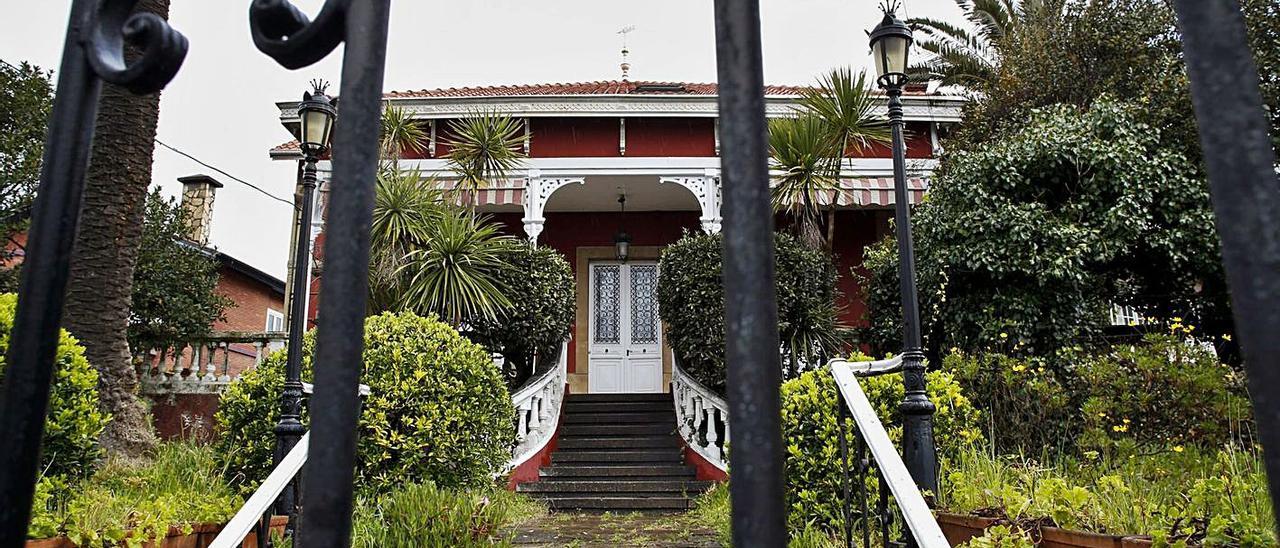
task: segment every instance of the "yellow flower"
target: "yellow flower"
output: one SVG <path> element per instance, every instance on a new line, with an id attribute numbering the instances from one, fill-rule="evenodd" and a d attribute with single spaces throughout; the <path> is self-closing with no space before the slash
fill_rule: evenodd
<path id="1" fill-rule="evenodd" d="M 1123 423 L 1127 424 L 1131 423 L 1131 420 L 1126 418 L 1127 419 L 1123 419 Z"/>
<path id="2" fill-rule="evenodd" d="M 1014 372 L 1021 372 L 1026 370 L 1027 368 L 1026 366 L 1022 364 L 1017 364 L 1019 365 L 1016 365 L 1012 368 Z"/>
<path id="3" fill-rule="evenodd" d="M 1174 452 L 1180 453 L 1184 451 L 1184 447 L 1181 445 L 1176 445 L 1172 448 Z"/>
<path id="4" fill-rule="evenodd" d="M 1228 342 L 1232 340 L 1232 338 L 1230 334 L 1225 334 L 1223 335 L 1222 336 L 1222 340 Z"/>
<path id="5" fill-rule="evenodd" d="M 1176 323 L 1180 323 L 1184 320 L 1180 317 L 1173 317 L 1172 320 L 1172 322 Z"/>
<path id="6" fill-rule="evenodd" d="M 1112 431 L 1120 433 L 1127 432 L 1129 426 L 1125 425 L 1115 425 L 1112 427 Z"/>

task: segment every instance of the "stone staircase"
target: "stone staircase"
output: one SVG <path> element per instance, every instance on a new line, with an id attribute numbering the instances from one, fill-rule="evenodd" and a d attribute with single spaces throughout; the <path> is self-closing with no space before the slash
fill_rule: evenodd
<path id="1" fill-rule="evenodd" d="M 614 511 L 683 511 L 689 509 L 693 498 L 707 489 L 712 482 L 695 480 L 694 468 L 683 463 L 680 441 L 676 433 L 675 415 L 670 394 L 570 394 L 565 403 L 557 449 L 551 454 L 551 465 L 540 469 L 540 481 L 518 485 L 518 491 L 544 500 L 553 510 Z"/>

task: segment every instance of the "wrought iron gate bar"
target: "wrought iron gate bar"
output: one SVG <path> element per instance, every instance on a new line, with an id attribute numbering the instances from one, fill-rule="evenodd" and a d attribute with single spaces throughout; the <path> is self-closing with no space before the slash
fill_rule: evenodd
<path id="1" fill-rule="evenodd" d="M 734 438 L 731 459 L 732 538 L 735 547 L 781 547 L 787 544 L 779 390 L 781 375 L 774 268 L 773 218 L 768 187 L 767 145 L 758 0 L 716 0 L 714 4 L 719 93 L 718 97 L 724 190 L 724 273 L 726 325 L 727 395 Z"/>
<path id="2" fill-rule="evenodd" d="M 325 230 L 335 236 L 325 240 L 326 269 L 321 285 L 315 357 L 315 392 L 310 410 L 312 435 L 315 439 L 309 465 L 304 470 L 301 514 L 295 546 L 304 547 L 344 547 L 350 545 L 360 380 L 368 283 L 367 271 L 381 116 L 381 106 L 390 0 L 328 0 L 314 23 L 281 0 L 256 0 L 251 19 L 257 14 L 256 44 L 285 67 L 295 68 L 317 60 L 323 54 L 307 54 L 305 45 L 294 50 L 294 43 L 312 42 L 321 50 L 345 41 L 341 85 L 341 122 L 336 124 L 333 146 L 333 187 Z M 278 41 L 265 43 L 258 38 L 265 35 Z M 289 38 L 274 37 L 283 31 Z"/>
<path id="3" fill-rule="evenodd" d="M 31 225 L 7 359 L 8 368 L 0 401 L 0 439 L 6 440 L 0 451 L 0 547 L 21 547 L 25 542 L 38 466 L 72 250 L 75 237 L 102 81 L 106 80 L 139 94 L 158 91 L 173 77 L 187 52 L 187 40 L 154 14 L 130 14 L 137 0 L 75 0 L 71 7 L 53 108 L 50 116 L 37 196 L 33 205 Z M 123 48 L 126 41 L 142 52 L 132 63 L 125 63 Z"/>
<path id="4" fill-rule="evenodd" d="M 1274 510 L 1280 513 L 1280 393 L 1275 388 L 1280 385 L 1280 269 L 1280 186 L 1260 90 L 1258 72 L 1248 45 L 1245 23 L 1238 0 L 1176 0 L 1174 4 L 1179 20 L 1197 122 L 1205 158 L 1237 334 L 1243 356 L 1257 425 L 1260 435 Z"/>

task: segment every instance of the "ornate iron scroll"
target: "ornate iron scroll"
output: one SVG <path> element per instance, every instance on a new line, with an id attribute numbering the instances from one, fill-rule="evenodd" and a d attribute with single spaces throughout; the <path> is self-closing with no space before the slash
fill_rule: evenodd
<path id="1" fill-rule="evenodd" d="M 25 541 L 38 465 L 72 249 L 75 237 L 102 81 L 111 82 L 139 95 L 159 91 L 173 78 L 186 55 L 188 40 L 152 13 L 133 13 L 137 0 L 75 0 L 72 4 L 58 77 L 57 92 L 49 122 L 37 196 L 34 202 L 27 249 L 7 361 L 8 369 L 0 399 L 0 438 L 6 441 L 0 449 L 0 546 L 22 546 Z M 125 45 L 136 47 L 138 54 L 127 60 Z"/>

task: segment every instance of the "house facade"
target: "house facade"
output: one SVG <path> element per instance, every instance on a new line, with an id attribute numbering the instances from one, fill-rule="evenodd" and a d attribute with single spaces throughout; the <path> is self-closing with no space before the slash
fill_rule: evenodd
<path id="1" fill-rule="evenodd" d="M 480 190 L 473 202 L 512 234 L 560 252 L 573 267 L 576 280 L 577 310 L 568 357 L 568 383 L 572 394 L 667 392 L 671 384 L 672 358 L 657 312 L 656 287 L 659 253 L 687 232 L 718 232 L 722 223 L 719 126 L 715 84 L 607 81 L 582 83 L 454 88 L 386 93 L 385 100 L 420 120 L 430 139 L 421 152 L 408 151 L 400 163 L 449 184 L 457 177 L 447 168 L 449 122 L 476 112 L 499 112 L 523 121 L 523 149 L 528 158 L 517 176 Z M 864 248 L 887 234 L 894 204 L 891 148 L 876 145 L 845 161 L 838 190 L 825 197 L 824 204 L 834 209 L 833 245 L 844 324 L 861 323 L 864 309 L 854 270 L 860 268 Z M 964 99 L 923 86 L 908 89 L 904 97 L 909 187 L 913 204 L 922 199 L 939 152 L 939 137 L 948 125 L 959 121 Z M 766 114 L 772 118 L 792 115 L 803 88 L 787 86 L 766 87 Z M 297 102 L 279 103 L 282 124 L 297 134 Z M 302 157 L 295 142 L 271 150 L 273 159 L 296 162 Z M 632 238 L 626 261 L 618 259 L 614 235 L 623 230 Z M 329 161 L 319 162 L 321 189 L 342 182 L 329 180 Z M 322 241 L 319 220 L 312 231 Z M 619 197 L 625 196 L 625 213 L 620 209 Z"/>

